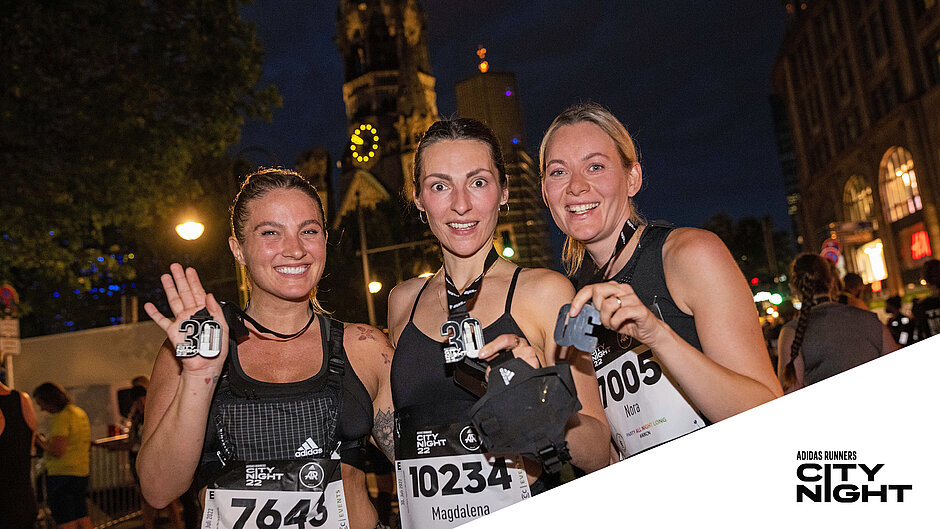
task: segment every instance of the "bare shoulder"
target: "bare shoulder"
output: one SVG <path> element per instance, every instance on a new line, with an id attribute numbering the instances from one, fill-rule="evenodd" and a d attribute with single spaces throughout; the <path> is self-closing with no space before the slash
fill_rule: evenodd
<path id="1" fill-rule="evenodd" d="M 387 365 L 391 362 L 393 351 L 386 335 L 375 327 L 361 323 L 344 323 L 344 347 L 351 361 L 356 365 Z"/>
<path id="2" fill-rule="evenodd" d="M 569 302 L 575 294 L 573 285 L 567 277 L 553 270 L 542 268 L 524 268 L 520 274 L 514 299 L 524 299 L 527 306 L 539 306 L 556 310 L 562 304 Z"/>
<path id="3" fill-rule="evenodd" d="M 394 352 L 390 345 L 387 337 L 378 329 L 369 325 L 360 323 L 344 323 L 344 346 L 350 363 L 353 369 L 373 398 L 377 395 L 382 380 L 387 377 Z"/>
<path id="4" fill-rule="evenodd" d="M 388 302 L 388 323 L 390 336 L 396 341 L 410 314 L 411 309 L 420 291 L 429 279 L 416 277 L 403 282 L 390 290 Z"/>
<path id="5" fill-rule="evenodd" d="M 428 280 L 427 278 L 417 277 L 405 281 L 392 288 L 389 294 L 389 305 L 398 304 L 405 304 L 410 307 L 418 293 Z"/>
<path id="6" fill-rule="evenodd" d="M 727 265 L 736 266 L 727 248 L 720 238 L 711 231 L 695 228 L 676 228 L 667 238 L 663 246 L 663 261 L 666 268 L 678 268 L 685 272 L 706 272 L 704 268 Z"/>
<path id="7" fill-rule="evenodd" d="M 361 323 L 344 323 L 344 346 L 348 354 L 358 354 L 364 352 L 375 351 L 383 347 L 388 347 L 388 340 L 385 334 L 381 331 L 373 326 Z"/>
<path id="8" fill-rule="evenodd" d="M 552 335 L 559 310 L 565 303 L 569 303 L 574 295 L 574 288 L 570 281 L 562 274 L 546 269 L 525 269 L 520 273 L 518 283 L 514 293 L 512 309 L 513 315 L 532 345 L 546 352 L 554 350 Z"/>
<path id="9" fill-rule="evenodd" d="M 697 309 L 730 297 L 744 303 L 753 309 L 750 299 L 750 290 L 739 268 L 727 248 L 718 236 L 709 231 L 695 228 L 680 228 L 673 231 L 667 238 L 663 247 L 663 267 L 668 288 L 679 308 L 687 313 L 695 314 Z"/>

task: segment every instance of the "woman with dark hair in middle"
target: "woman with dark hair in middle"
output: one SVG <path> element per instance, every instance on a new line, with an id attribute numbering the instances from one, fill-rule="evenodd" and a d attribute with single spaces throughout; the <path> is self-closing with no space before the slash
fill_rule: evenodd
<path id="1" fill-rule="evenodd" d="M 588 472 L 606 466 L 608 427 L 600 404 L 590 356 L 575 350 L 562 351 L 553 341 L 553 329 L 560 307 L 573 296 L 572 286 L 562 275 L 546 269 L 523 269 L 497 256 L 492 243 L 501 205 L 508 207 L 508 182 L 497 138 L 484 124 L 467 118 L 439 120 L 429 128 L 420 142 L 414 164 L 414 203 L 442 247 L 443 267 L 429 278 L 414 278 L 394 288 L 389 297 L 389 322 L 391 339 L 397 350 L 391 368 L 392 395 L 399 424 L 414 422 L 419 434 L 431 427 L 467 428 L 469 410 L 478 399 L 473 393 L 455 384 L 455 368 L 445 362 L 445 346 L 440 330 L 454 309 L 463 308 L 480 323 L 485 344 L 479 358 L 491 361 L 499 351 L 507 349 L 533 367 L 554 365 L 557 359 L 569 361 L 582 408 L 567 424 L 566 437 L 574 465 Z M 464 493 L 473 493 L 477 501 L 498 508 L 556 485 L 559 478 L 542 471 L 535 461 L 514 461 L 515 469 L 497 468 L 500 463 L 479 454 L 449 455 L 453 469 L 472 472 Z M 445 497 L 426 498 L 424 482 L 399 476 L 399 494 L 410 500 L 445 501 Z M 414 512 L 410 515 L 403 504 L 402 515 L 404 527 L 435 527 L 435 521 Z M 489 477 L 507 476 L 513 473 L 512 491 Z"/>

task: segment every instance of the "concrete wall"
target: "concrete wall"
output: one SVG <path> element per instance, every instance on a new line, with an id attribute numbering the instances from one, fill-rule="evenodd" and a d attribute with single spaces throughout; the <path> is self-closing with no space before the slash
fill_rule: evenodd
<path id="1" fill-rule="evenodd" d="M 12 357 L 14 388 L 32 393 L 34 388 L 46 381 L 58 383 L 65 388 L 76 404 L 88 413 L 92 429 L 92 438 L 106 437 L 109 424 L 118 424 L 120 419 L 117 409 L 117 390 L 129 387 L 131 379 L 139 375 L 150 375 L 156 354 L 166 335 L 154 322 L 149 322 L 107 327 L 25 339 L 21 343 L 21 354 Z M 49 431 L 45 425 L 48 415 L 37 410 L 40 421 L 40 431 Z"/>

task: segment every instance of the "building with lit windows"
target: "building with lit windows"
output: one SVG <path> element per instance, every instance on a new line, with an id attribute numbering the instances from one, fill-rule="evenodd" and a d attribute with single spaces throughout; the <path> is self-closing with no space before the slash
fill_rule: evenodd
<path id="1" fill-rule="evenodd" d="M 937 209 L 940 204 L 940 4 L 937 0 L 809 0 L 782 2 L 790 20 L 773 71 L 775 115 L 781 147 L 781 160 L 797 186 L 788 186 L 788 202 L 805 250 L 838 256 L 841 270 L 858 272 L 879 296 L 906 292 L 920 284 L 922 262 L 940 256 L 940 226 Z"/>
<path id="2" fill-rule="evenodd" d="M 500 222 L 496 231 L 496 245 L 505 257 L 524 267 L 551 267 L 552 263 L 548 231 L 547 210 L 541 197 L 539 171 L 537 165 L 524 149 L 525 139 L 521 105 L 515 75 L 507 72 L 491 72 L 485 58 L 485 48 L 477 52 L 481 59 L 480 72 L 456 84 L 456 97 L 459 116 L 480 120 L 491 128 L 499 141 L 503 154 L 510 187 L 508 211 L 500 213 Z"/>

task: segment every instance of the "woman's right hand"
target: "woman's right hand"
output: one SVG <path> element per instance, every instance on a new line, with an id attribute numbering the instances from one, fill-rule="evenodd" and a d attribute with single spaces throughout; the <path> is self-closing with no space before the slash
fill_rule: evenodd
<path id="1" fill-rule="evenodd" d="M 151 303 L 145 303 L 144 308 L 147 313 L 166 333 L 173 347 L 185 341 L 185 334 L 180 331 L 178 323 L 191 318 L 193 314 L 206 307 L 213 319 L 220 324 L 222 331 L 220 354 L 213 358 L 205 358 L 198 355 L 186 358 L 180 358 L 183 373 L 213 377 L 220 374 L 228 350 L 228 336 L 229 330 L 221 307 L 212 294 L 207 294 L 203 288 L 197 273 L 192 267 L 185 269 L 179 264 L 174 262 L 170 267 L 171 274 L 162 274 L 161 279 L 174 319 L 167 318 Z"/>

